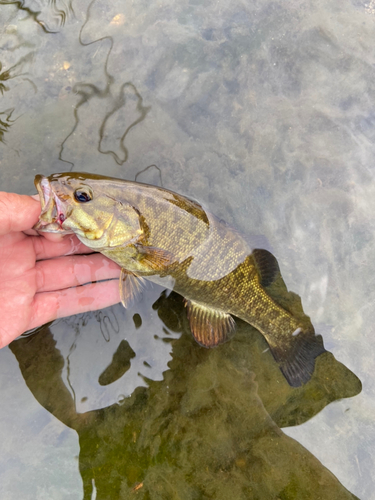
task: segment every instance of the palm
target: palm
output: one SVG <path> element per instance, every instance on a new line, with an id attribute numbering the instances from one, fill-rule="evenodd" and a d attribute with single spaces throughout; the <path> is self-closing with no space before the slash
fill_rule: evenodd
<path id="1" fill-rule="evenodd" d="M 75 236 L 66 236 L 65 238 L 52 241 L 41 236 L 28 235 L 18 229 L 29 230 L 36 221 L 40 210 L 40 205 L 36 206 L 34 201 L 29 197 L 0 193 L 0 201 L 3 209 L 0 216 L 0 347 L 5 346 L 22 333 L 57 318 L 106 307 L 119 301 L 118 282 L 110 279 L 119 276 L 119 267 L 100 254 L 83 255 L 92 251 L 79 242 Z M 23 204 L 18 212 L 14 210 L 14 203 L 19 204 L 20 200 Z"/>

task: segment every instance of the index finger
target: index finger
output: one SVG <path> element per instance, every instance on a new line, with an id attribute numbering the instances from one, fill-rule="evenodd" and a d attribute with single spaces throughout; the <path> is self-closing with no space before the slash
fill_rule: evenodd
<path id="1" fill-rule="evenodd" d="M 41 210 L 40 202 L 27 195 L 19 195 L 14 193 L 0 192 L 0 236 L 10 232 L 27 230 L 32 228 L 38 220 Z"/>
<path id="2" fill-rule="evenodd" d="M 37 261 L 61 256 L 65 256 L 75 254 L 82 254 L 93 253 L 94 251 L 80 242 L 75 235 L 66 235 L 57 241 L 52 241 L 48 240 L 43 236 L 31 236 L 36 256 Z"/>

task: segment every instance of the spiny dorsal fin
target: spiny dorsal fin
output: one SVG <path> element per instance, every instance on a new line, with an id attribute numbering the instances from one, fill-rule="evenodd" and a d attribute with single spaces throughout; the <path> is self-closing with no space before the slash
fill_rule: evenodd
<path id="1" fill-rule="evenodd" d="M 150 270 L 163 272 L 174 260 L 171 253 L 165 250 L 158 248 L 147 246 L 140 244 L 135 244 L 134 246 L 138 252 L 138 257 L 142 262 L 142 264 L 147 265 L 150 269 Z"/>
<path id="2" fill-rule="evenodd" d="M 138 277 L 132 273 L 123 268 L 122 267 L 119 283 L 119 287 L 121 302 L 125 308 L 129 308 L 139 299 L 142 294 L 142 291 L 145 285 L 145 281 L 143 277 Z"/>
<path id="3" fill-rule="evenodd" d="M 267 339 L 272 355 L 279 364 L 280 369 L 289 384 L 293 387 L 298 387 L 308 382 L 311 378 L 313 374 L 315 365 L 315 358 L 326 351 L 324 347 L 322 337 L 312 332 L 303 332 L 302 329 L 297 329 L 294 337 L 282 345 L 272 343 Z"/>
<path id="4" fill-rule="evenodd" d="M 280 269 L 277 261 L 273 254 L 266 250 L 262 249 L 254 249 L 252 252 L 256 265 L 260 275 L 261 281 L 261 286 L 265 287 L 269 286 L 276 280 L 280 273 Z"/>
<path id="5" fill-rule="evenodd" d="M 214 347 L 227 341 L 233 336 L 235 328 L 235 323 L 231 315 L 199 304 L 190 300 L 186 301 L 188 319 L 192 333 L 196 341 L 201 345 L 205 347 Z"/>

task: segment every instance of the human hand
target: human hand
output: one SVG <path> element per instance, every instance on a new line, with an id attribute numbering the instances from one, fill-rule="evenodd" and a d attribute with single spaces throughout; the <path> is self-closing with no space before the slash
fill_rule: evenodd
<path id="1" fill-rule="evenodd" d="M 41 209 L 40 202 L 29 196 L 0 192 L 0 348 L 8 344 L 24 332 L 58 318 L 107 307 L 120 301 L 117 278 L 120 274 L 120 267 L 99 253 L 92 254 L 92 250 L 81 244 L 75 235 L 62 236 L 46 233 L 42 236 L 31 228 L 37 222 Z"/>

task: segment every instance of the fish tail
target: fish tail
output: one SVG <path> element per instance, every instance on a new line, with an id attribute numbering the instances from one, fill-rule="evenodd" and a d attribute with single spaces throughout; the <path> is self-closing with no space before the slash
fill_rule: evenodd
<path id="1" fill-rule="evenodd" d="M 289 384 L 293 387 L 298 387 L 308 382 L 311 378 L 313 374 L 315 366 L 315 360 L 318 356 L 326 351 L 324 347 L 322 337 L 312 332 L 305 333 L 301 332 L 300 334 L 293 338 L 286 344 L 280 345 L 268 342 L 272 355 L 278 363 L 281 371 Z"/>

